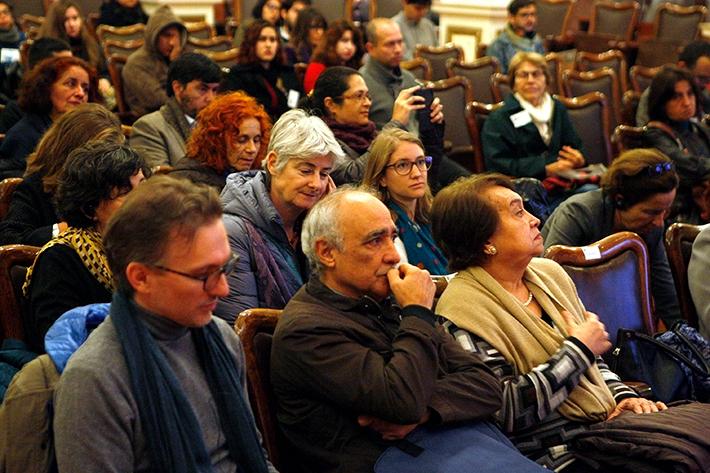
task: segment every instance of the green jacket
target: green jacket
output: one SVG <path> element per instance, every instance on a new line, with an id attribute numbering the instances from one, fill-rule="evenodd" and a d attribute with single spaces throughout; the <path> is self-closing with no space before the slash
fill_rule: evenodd
<path id="1" fill-rule="evenodd" d="M 510 118 L 514 114 L 523 110 L 516 98 L 511 94 L 505 98 L 504 106 L 490 115 L 485 122 L 482 132 L 482 142 L 486 171 L 495 171 L 515 177 L 533 177 L 541 179 L 545 178 L 545 165 L 555 162 L 562 146 L 568 145 L 584 153 L 581 140 L 574 129 L 564 105 L 557 100 L 553 99 L 554 106 L 552 118 L 552 138 L 549 146 L 545 145 L 535 125 L 531 122 L 519 128 L 515 128 Z"/>

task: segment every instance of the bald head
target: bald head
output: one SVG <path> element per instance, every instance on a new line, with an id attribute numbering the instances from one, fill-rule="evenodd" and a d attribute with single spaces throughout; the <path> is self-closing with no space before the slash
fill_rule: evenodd
<path id="1" fill-rule="evenodd" d="M 397 23 L 388 18 L 375 18 L 368 23 L 367 30 L 368 41 L 366 47 L 368 53 L 371 59 L 375 60 L 387 67 L 396 68 L 402 60 L 405 47 L 400 29 Z"/>

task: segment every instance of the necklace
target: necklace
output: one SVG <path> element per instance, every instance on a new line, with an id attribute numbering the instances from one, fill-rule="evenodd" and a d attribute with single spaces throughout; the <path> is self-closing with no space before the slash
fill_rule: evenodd
<path id="1" fill-rule="evenodd" d="M 525 302 L 523 304 L 524 308 L 525 307 L 529 306 L 532 301 L 533 297 L 533 295 L 531 291 L 529 291 L 529 295 Z"/>

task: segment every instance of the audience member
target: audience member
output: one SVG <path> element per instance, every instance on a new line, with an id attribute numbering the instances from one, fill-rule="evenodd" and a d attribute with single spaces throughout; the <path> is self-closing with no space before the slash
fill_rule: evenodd
<path id="1" fill-rule="evenodd" d="M 688 69 L 691 73 L 700 90 L 700 94 L 697 98 L 697 106 L 700 113 L 710 113 L 710 43 L 706 40 L 699 40 L 686 45 L 681 52 L 677 63 L 678 67 Z M 648 101 L 651 87 L 647 87 L 641 95 L 636 113 L 636 122 L 639 127 L 644 126 L 648 123 L 649 119 Z"/>
<path id="2" fill-rule="evenodd" d="M 239 52 L 238 64 L 230 69 L 221 86 L 221 91 L 231 91 L 240 90 L 255 98 L 265 109 L 274 121 L 290 108 L 295 108 L 302 93 L 302 88 L 295 74 L 293 67 L 284 64 L 283 57 L 278 35 L 274 26 L 264 20 L 256 20 L 249 25 Z"/>
<path id="3" fill-rule="evenodd" d="M 56 119 L 68 111 L 83 103 L 92 102 L 103 102 L 98 89 L 96 72 L 92 67 L 80 58 L 70 57 L 54 57 L 43 61 L 30 71 L 23 81 L 19 94 L 18 105 L 25 114 L 7 133 L 0 147 L 0 177 L 20 176 L 24 173 L 27 156 L 32 152 L 44 133 Z"/>
<path id="4" fill-rule="evenodd" d="M 417 45 L 432 46 L 438 46 L 438 34 L 437 27 L 427 16 L 432 4 L 432 0 L 402 0 L 402 10 L 392 18 L 399 26 L 402 34 L 405 46 L 403 56 L 404 61 L 412 59 Z"/>
<path id="5" fill-rule="evenodd" d="M 104 0 L 100 8 L 100 14 L 98 24 L 103 24 L 118 27 L 128 26 L 140 23 L 145 24 L 148 20 L 148 16 L 143 10 L 139 0 Z"/>
<path id="6" fill-rule="evenodd" d="M 364 54 L 361 31 L 348 20 L 343 19 L 332 22 L 325 33 L 325 38 L 315 50 L 311 61 L 306 70 L 304 80 L 304 91 L 307 95 L 312 91 L 316 81 L 322 72 L 327 68 L 335 66 L 346 66 L 357 70 L 362 64 L 362 58 Z"/>
<path id="7" fill-rule="evenodd" d="M 54 407 L 54 438 L 59 472 L 153 471 L 178 472 L 215 471 L 275 473 L 262 447 L 248 400 L 244 354 L 239 340 L 231 327 L 211 315 L 217 298 L 229 292 L 224 276 L 234 269 L 235 257 L 231 254 L 222 222 L 220 201 L 215 191 L 167 176 L 156 176 L 137 188 L 112 218 L 104 236 L 105 252 L 116 288 L 108 317 L 72 356 L 56 387 Z"/>
<path id="8" fill-rule="evenodd" d="M 228 277 L 230 292 L 220 299 L 215 314 L 231 323 L 242 310 L 255 307 L 283 308 L 308 277 L 307 265 L 300 249 L 300 229 L 306 213 L 333 185 L 329 175 L 337 158 L 343 154 L 332 133 L 320 119 L 301 110 L 286 112 L 274 125 L 263 165 L 264 170 L 238 173 L 229 176 L 221 196 L 225 212 L 224 219 L 231 248 L 240 258 L 236 273 Z"/>
<path id="9" fill-rule="evenodd" d="M 35 152 L 30 155 L 23 181 L 14 191 L 7 215 L 0 223 L 0 245 L 13 244 L 22 244 L 41 246 L 67 229 L 67 222 L 59 219 L 54 202 L 58 180 L 67 157 L 75 149 L 90 141 L 96 140 L 108 143 L 120 144 L 125 141 L 118 118 L 100 104 L 82 104 L 60 117 L 47 131 L 40 141 Z"/>
<path id="10" fill-rule="evenodd" d="M 710 128 L 696 119 L 701 112 L 697 105 L 697 99 L 700 95 L 700 91 L 690 72 L 674 66 L 665 66 L 653 79 L 649 89 L 649 117 L 655 126 L 645 129 L 643 139 L 645 146 L 656 148 L 669 157 L 673 162 L 680 179 L 680 184 L 673 211 L 672 219 L 692 223 L 697 223 L 710 220 L 710 211 L 703 196 L 708 192 L 708 179 L 710 179 Z"/>
<path id="11" fill-rule="evenodd" d="M 282 44 L 286 44 L 289 42 L 290 38 L 293 33 L 299 12 L 305 8 L 311 6 L 311 0 L 283 0 L 281 3 L 280 14 L 281 24 L 279 27 L 279 33 Z"/>
<path id="12" fill-rule="evenodd" d="M 542 180 L 561 171 L 582 167 L 585 163 L 581 141 L 563 104 L 551 96 L 547 89 L 551 81 L 544 57 L 536 53 L 520 52 L 515 55 L 510 63 L 509 74 L 513 93 L 506 97 L 503 106 L 491 114 L 485 122 L 482 132 L 482 143 L 486 169 L 515 177 L 532 177 Z M 570 191 L 555 188 L 550 194 L 550 201 L 553 208 L 570 194 L 589 190 L 589 184 Z"/>
<path id="13" fill-rule="evenodd" d="M 487 48 L 487 54 L 498 59 L 503 73 L 508 73 L 509 64 L 517 52 L 533 52 L 544 56 L 545 50 L 541 39 L 535 30 L 537 23 L 537 9 L 534 0 L 512 0 L 508 6 L 508 23 L 505 28 Z"/>
<path id="14" fill-rule="evenodd" d="M 5 105 L 5 107 L 0 114 L 0 133 L 5 133 L 21 119 L 24 114 L 18 105 L 16 99 L 23 75 L 27 73 L 23 68 L 20 61 L 6 70 L 0 68 L 0 78 L 2 90 L 1 94 L 8 100 Z M 38 38 L 32 42 L 28 49 L 28 69 L 32 70 L 38 63 L 47 58 L 61 56 L 73 56 L 69 44 L 62 40 L 51 38 Z"/>
<path id="15" fill-rule="evenodd" d="M 552 471 L 591 472 L 597 469 L 579 468 L 571 443 L 576 435 L 587 430 L 591 424 L 613 419 L 622 414 L 653 412 L 666 409 L 665 404 L 641 398 L 604 364 L 600 356 L 612 347 L 607 333 L 596 315 L 585 310 L 573 282 L 561 266 L 549 259 L 537 258 L 543 251 L 543 239 L 538 228 L 539 220 L 525 209 L 509 178 L 499 174 L 477 175 L 457 182 L 437 194 L 432 209 L 432 226 L 435 239 L 448 258 L 450 270 L 458 272 L 439 299 L 435 312 L 447 319 L 445 326 L 467 351 L 482 355 L 485 362 L 503 381 L 503 407 L 495 413 L 498 423 L 525 455 Z M 629 437 L 629 448 L 638 442 L 638 437 Z"/>
<path id="16" fill-rule="evenodd" d="M 122 71 L 123 84 L 126 101 L 131 111 L 140 116 L 159 109 L 168 99 L 166 91 L 167 76 L 169 64 L 180 56 L 187 39 L 187 31 L 178 18 L 167 5 L 163 5 L 153 12 L 149 19 L 145 29 L 143 46 L 130 55 Z"/>
<path id="17" fill-rule="evenodd" d="M 316 82 L 314 90 L 308 97 L 308 107 L 318 113 L 333 132 L 346 156 L 336 164 L 331 175 L 336 184 L 357 183 L 361 182 L 369 157 L 369 148 L 377 133 L 375 123 L 368 118 L 371 102 L 369 89 L 360 73 L 353 69 L 342 66 L 334 66 L 323 72 Z M 408 89 L 403 89 L 394 104 L 392 112 L 392 118 L 383 129 L 396 128 L 405 129 L 413 111 L 422 109 L 424 104 L 410 99 L 419 86 Z M 422 133 L 422 140 L 427 142 L 428 149 L 441 149 L 443 145 L 441 133 Z"/>
<path id="18" fill-rule="evenodd" d="M 238 28 L 235 36 L 233 42 L 236 47 L 240 47 L 244 39 L 246 32 L 255 20 L 263 20 L 276 28 L 278 27 L 281 20 L 281 8 L 282 4 L 281 0 L 258 0 L 251 11 L 252 17 L 245 20 Z"/>
<path id="19" fill-rule="evenodd" d="M 46 16 L 45 20 L 39 30 L 39 37 L 50 37 L 64 40 L 70 45 L 73 55 L 84 60 L 96 69 L 100 76 L 99 83 L 99 89 L 104 97 L 113 96 L 113 92 L 110 82 L 106 77 L 108 73 L 105 59 L 101 48 L 97 41 L 90 31 L 81 13 L 78 3 L 72 0 L 60 0 L 51 4 Z"/>
<path id="20" fill-rule="evenodd" d="M 437 471 L 518 472 L 539 471 L 532 463 L 526 461 L 488 421 L 501 406 L 500 382 L 476 355 L 468 354 L 438 326 L 431 308 L 436 290 L 428 272 L 405 263 L 395 267 L 400 260 L 393 242 L 397 232 L 387 208 L 370 193 L 345 189 L 328 196 L 311 209 L 302 231 L 303 246 L 314 275 L 292 298 L 278 321 L 272 344 L 271 379 L 278 406 L 277 417 L 282 431 L 293 448 L 294 459 L 305 472 Z M 486 444 L 474 440 L 462 448 L 474 454 L 460 459 L 459 445 L 450 445 L 446 455 L 455 458 L 460 468 L 440 468 L 449 458 L 439 458 L 436 465 L 418 466 L 418 459 L 399 450 L 397 445 L 415 447 L 420 437 L 462 426 L 488 436 Z M 476 450 L 487 449 L 486 461 L 481 459 Z M 386 468 L 393 456 L 399 468 Z M 520 458 L 521 462 L 511 466 L 508 461 Z M 421 461 L 427 462 L 424 450 Z"/>
<path id="21" fill-rule="evenodd" d="M 429 224 L 432 196 L 427 183 L 427 173 L 432 164 L 432 156 L 425 156 L 423 143 L 415 136 L 401 129 L 393 128 L 384 131 L 377 136 L 370 147 L 370 155 L 362 182 L 363 186 L 373 189 L 380 200 L 386 205 L 397 228 L 397 235 L 403 244 L 404 252 L 401 256 L 402 260 L 436 275 L 447 274 L 447 261 L 443 254 L 433 241 Z"/>
<path id="22" fill-rule="evenodd" d="M 394 106 L 396 101 L 404 102 L 408 105 L 413 107 L 424 103 L 424 98 L 412 93 L 416 90 L 412 88 L 418 85 L 416 79 L 409 71 L 401 69 L 399 65 L 403 58 L 404 46 L 401 32 L 397 23 L 390 19 L 382 18 L 375 18 L 368 23 L 366 49 L 369 56 L 364 65 L 359 70 L 371 94 L 371 104 L 369 112 L 369 117 L 376 125 L 378 129 L 382 129 L 393 117 Z M 418 133 L 418 120 L 411 116 L 408 121 L 403 123 L 410 132 Z M 413 89 L 408 97 L 403 97 L 399 94 L 406 89 Z"/>
<path id="23" fill-rule="evenodd" d="M 178 177 L 187 177 L 194 182 L 208 184 L 220 191 L 224 188 L 227 176 L 232 173 L 256 169 L 260 167 L 268 145 L 271 127 L 271 120 L 263 108 L 251 97 L 241 92 L 232 92 L 218 97 L 200 112 L 197 123 L 186 145 L 187 152 L 184 158 L 180 160 L 171 175 Z"/>
<path id="24" fill-rule="evenodd" d="M 8 1 L 0 1 L 0 48 L 19 49 L 20 45 L 25 39 L 25 34 L 17 26 L 13 13 L 13 6 Z"/>
<path id="25" fill-rule="evenodd" d="M 152 167 L 163 165 L 174 166 L 185 154 L 185 144 L 195 124 L 198 113 L 213 101 L 222 77 L 221 68 L 211 59 L 199 53 L 184 53 L 169 64 L 166 85 L 167 100 L 158 110 L 143 116 L 134 123 L 129 140 L 130 145 L 143 157 L 148 165 Z"/>
<path id="26" fill-rule="evenodd" d="M 649 252 L 651 292 L 655 305 L 655 313 L 662 318 L 668 328 L 681 318 L 679 304 L 664 245 L 664 219 L 668 216 L 678 188 L 679 178 L 671 162 L 665 155 L 654 149 L 634 149 L 624 153 L 614 160 L 603 178 L 601 189 L 570 197 L 555 210 L 545 224 L 542 231 L 546 247 L 557 244 L 576 246 L 586 246 L 614 233 L 622 231 L 633 231 L 643 238 Z"/>
<path id="27" fill-rule="evenodd" d="M 321 45 L 324 38 L 324 33 L 328 26 L 325 18 L 321 12 L 312 7 L 307 7 L 300 11 L 298 15 L 293 33 L 290 38 L 289 42 L 284 47 L 284 51 L 287 64 L 292 65 L 296 63 L 310 63 L 313 52 Z"/>
<path id="28" fill-rule="evenodd" d="M 94 141 L 75 149 L 68 157 L 58 181 L 56 195 L 58 213 L 68 226 L 66 230 L 43 246 L 27 274 L 23 290 L 27 301 L 26 308 L 30 346 L 41 354 L 44 350 L 44 336 L 53 323 L 67 310 L 92 303 L 110 302 L 113 289 L 112 275 L 107 260 L 101 237 L 111 216 L 122 204 L 127 194 L 140 183 L 149 172 L 143 160 L 131 149 L 121 144 Z"/>
<path id="29" fill-rule="evenodd" d="M 707 283 L 706 277 L 710 268 L 710 225 L 703 227 L 693 243 L 692 252 L 688 268 L 688 282 L 691 296 L 698 316 L 699 328 L 700 334 L 710 341 L 710 287 Z"/>

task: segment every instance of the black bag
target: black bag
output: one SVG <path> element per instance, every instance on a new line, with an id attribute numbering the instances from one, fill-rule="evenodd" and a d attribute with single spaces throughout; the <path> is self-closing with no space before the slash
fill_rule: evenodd
<path id="1" fill-rule="evenodd" d="M 691 399 L 707 402 L 709 394 L 697 380 L 703 380 L 710 377 L 710 367 L 708 363 L 691 343 L 687 344 L 691 351 L 697 352 L 696 362 L 678 351 L 653 337 L 632 330 L 618 329 L 617 342 L 612 354 L 611 369 L 624 380 L 645 382 L 651 389 L 653 398 L 666 402 L 684 399 Z M 688 340 L 681 336 L 679 340 Z"/>

